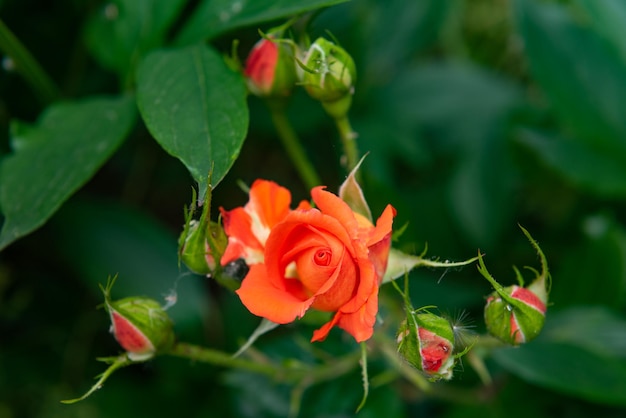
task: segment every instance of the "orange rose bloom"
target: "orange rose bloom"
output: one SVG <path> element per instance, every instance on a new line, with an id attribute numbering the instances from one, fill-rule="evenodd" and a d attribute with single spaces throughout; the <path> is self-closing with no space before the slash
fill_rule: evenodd
<path id="1" fill-rule="evenodd" d="M 336 313 L 331 320 L 314 333 L 312 341 L 324 340 L 331 328 L 336 325 L 350 333 L 359 343 L 371 337 L 378 308 L 378 288 L 385 271 L 390 247 L 392 223 L 396 211 L 389 204 L 374 226 L 364 217 L 352 211 L 344 201 L 321 186 L 313 189 L 311 194 L 317 208 L 307 208 L 303 205 L 296 210 L 289 211 L 270 228 L 265 244 L 263 262 L 252 264 L 237 293 L 245 306 L 254 314 L 277 323 L 288 323 L 303 316 L 309 308 Z"/>

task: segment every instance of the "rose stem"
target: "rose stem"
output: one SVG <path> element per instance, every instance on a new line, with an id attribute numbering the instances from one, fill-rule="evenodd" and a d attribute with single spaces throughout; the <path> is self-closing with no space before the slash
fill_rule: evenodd
<path id="1" fill-rule="evenodd" d="M 311 384 L 333 379 L 350 371 L 356 367 L 360 357 L 354 354 L 347 355 L 334 361 L 310 367 L 288 368 L 283 368 L 274 364 L 249 360 L 237 357 L 233 357 L 232 354 L 188 343 L 180 342 L 174 345 L 166 354 L 177 357 L 186 358 L 196 361 L 214 365 L 241 369 L 269 376 L 282 381 L 305 381 Z"/>
<path id="2" fill-rule="evenodd" d="M 220 351 L 188 343 L 180 342 L 174 345 L 167 353 L 169 355 L 194 360 L 200 362 L 221 366 L 243 369 L 253 372 L 270 376 L 276 374 L 276 367 L 271 364 L 255 362 L 240 358 L 234 357 L 230 354 Z"/>
<path id="3" fill-rule="evenodd" d="M 290 159 L 291 159 L 301 179 L 307 188 L 310 189 L 321 184 L 321 181 L 315 169 L 309 160 L 294 129 L 288 119 L 283 105 L 275 104 L 270 102 L 269 107 L 273 123 L 284 146 Z"/>
<path id="4" fill-rule="evenodd" d="M 359 161 L 359 154 L 357 146 L 356 139 L 358 137 L 357 133 L 353 131 L 347 114 L 342 117 L 335 118 L 335 122 L 338 130 L 344 151 L 346 168 L 348 172 L 352 171 Z"/>
<path id="5" fill-rule="evenodd" d="M 35 91 L 44 104 L 55 101 L 59 96 L 59 89 L 52 80 L 26 48 L 15 36 L 1 19 L 0 22 L 0 48 L 6 55 L 12 59 L 16 69 L 25 79 Z"/>

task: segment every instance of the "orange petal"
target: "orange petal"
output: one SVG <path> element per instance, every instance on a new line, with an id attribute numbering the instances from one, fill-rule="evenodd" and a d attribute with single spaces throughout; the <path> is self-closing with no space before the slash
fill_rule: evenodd
<path id="1" fill-rule="evenodd" d="M 221 264 L 224 265 L 239 258 L 244 258 L 248 264 L 257 263 L 263 261 L 263 246 L 252 232 L 251 225 L 252 221 L 248 213 L 242 207 L 238 207 L 230 211 L 226 211 L 220 208 L 222 215 L 225 233 L 228 237 L 228 244 L 221 259 Z"/>
<path id="2" fill-rule="evenodd" d="M 332 320 L 323 325 L 320 329 L 314 331 L 313 336 L 310 342 L 322 341 L 326 338 L 331 329 L 338 323 L 342 314 L 338 311 L 334 316 Z"/>
<path id="3" fill-rule="evenodd" d="M 250 192 L 249 202 L 246 204 L 245 208 L 248 213 L 256 214 L 261 224 L 270 229 L 283 219 L 290 212 L 291 194 L 289 190 L 271 181 L 259 179 L 253 183 Z"/>
<path id="4" fill-rule="evenodd" d="M 381 215 L 376 222 L 376 226 L 372 231 L 369 237 L 367 244 L 368 247 L 382 240 L 392 232 L 392 227 L 393 219 L 396 214 L 396 210 L 391 205 L 387 205 L 387 206 Z"/>
<path id="5" fill-rule="evenodd" d="M 337 196 L 324 190 L 324 186 L 319 186 L 312 189 L 311 194 L 314 201 L 321 212 L 339 221 L 339 222 L 347 231 L 351 238 L 357 238 L 358 224 L 353 212 L 347 204 Z"/>
<path id="6" fill-rule="evenodd" d="M 274 285 L 267 278 L 267 272 L 264 264 L 256 264 L 251 266 L 249 271 L 242 283 L 241 287 L 236 291 L 242 302 L 250 312 L 256 315 L 267 319 L 273 322 L 281 324 L 289 323 L 303 316 L 313 302 L 313 298 L 305 299 L 300 299 L 295 296 L 296 292 L 288 287 L 288 282 L 282 288 Z"/>
<path id="7" fill-rule="evenodd" d="M 376 315 L 378 311 L 378 289 L 376 289 L 364 305 L 358 310 L 352 313 L 344 313 L 340 316 L 338 324 L 339 327 L 352 335 L 357 342 L 365 341 L 371 337 L 376 319 Z"/>
<path id="8" fill-rule="evenodd" d="M 360 258 L 356 260 L 358 265 L 358 287 L 354 296 L 341 307 L 340 310 L 345 313 L 352 313 L 361 309 L 364 304 L 370 299 L 373 292 L 377 292 L 378 288 L 378 279 L 376 273 L 374 264 L 367 258 Z"/>
<path id="9" fill-rule="evenodd" d="M 350 334 L 355 338 L 356 342 L 360 342 L 368 340 L 373 334 L 373 329 L 375 324 L 378 307 L 378 295 L 375 291 L 372 296 L 362 308 L 356 312 L 347 314 L 340 311 L 335 314 L 333 318 L 319 329 L 314 332 L 311 342 L 322 341 L 326 338 L 331 329 L 336 325 Z"/>

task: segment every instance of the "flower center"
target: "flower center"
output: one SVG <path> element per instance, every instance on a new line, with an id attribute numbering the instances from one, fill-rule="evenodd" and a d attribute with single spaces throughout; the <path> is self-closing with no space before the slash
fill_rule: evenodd
<path id="1" fill-rule="evenodd" d="M 332 254 L 329 248 L 324 248 L 316 251 L 314 255 L 314 261 L 316 265 L 321 266 L 328 266 L 330 263 L 332 258 Z"/>

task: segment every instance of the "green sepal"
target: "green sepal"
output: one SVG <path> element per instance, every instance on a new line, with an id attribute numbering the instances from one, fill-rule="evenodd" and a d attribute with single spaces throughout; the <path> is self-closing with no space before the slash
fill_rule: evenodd
<path id="1" fill-rule="evenodd" d="M 120 355 L 115 357 L 98 358 L 97 360 L 101 361 L 109 365 L 105 371 L 96 377 L 98 379 L 86 393 L 77 398 L 59 401 L 64 404 L 73 404 L 82 401 L 101 388 L 108 378 L 117 370 L 138 362 L 130 359 L 126 352 Z"/>
<path id="2" fill-rule="evenodd" d="M 371 222 L 373 222 L 371 211 L 364 196 L 363 192 L 356 178 L 357 172 L 367 154 L 361 158 L 361 159 L 351 172 L 349 174 L 346 179 L 341 185 L 339 189 L 339 197 L 348 204 L 352 211 L 361 215 Z"/>

